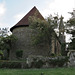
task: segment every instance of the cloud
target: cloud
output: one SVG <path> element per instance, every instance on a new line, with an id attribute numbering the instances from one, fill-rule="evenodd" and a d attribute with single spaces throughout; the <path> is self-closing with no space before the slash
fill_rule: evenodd
<path id="1" fill-rule="evenodd" d="M 0 22 L 0 28 L 4 28 L 8 26 L 8 24 L 3 22 Z"/>
<path id="2" fill-rule="evenodd" d="M 54 0 L 54 1 L 50 3 L 49 1 L 47 5 L 47 6 L 43 11 L 42 9 L 42 14 L 45 16 L 49 16 L 47 15 L 53 14 L 58 12 L 58 15 L 63 15 L 65 20 L 67 20 L 70 16 L 68 13 L 68 12 L 73 11 L 74 5 L 74 0 Z"/>
<path id="3" fill-rule="evenodd" d="M 6 11 L 5 4 L 6 3 L 0 3 L 0 17 L 4 15 Z"/>
<path id="4" fill-rule="evenodd" d="M 48 1 L 46 7 L 47 8 L 45 8 L 40 12 L 42 13 L 44 17 L 48 17 L 51 13 L 53 16 L 55 12 L 57 15 L 57 12 L 60 18 L 61 14 L 64 18 L 64 21 L 67 21 L 71 16 L 72 15 L 68 14 L 68 12 L 72 12 L 74 7 L 75 7 L 74 2 L 75 4 L 75 1 L 73 0 L 53 0 L 50 4 L 49 0 Z M 66 34 L 66 42 L 70 42 L 70 39 L 71 35 Z"/>
<path id="5" fill-rule="evenodd" d="M 0 4 L 0 28 L 2 28 L 6 26 L 8 24 L 4 23 L 3 18 L 5 15 L 6 11 L 5 2 L 1 3 Z"/>

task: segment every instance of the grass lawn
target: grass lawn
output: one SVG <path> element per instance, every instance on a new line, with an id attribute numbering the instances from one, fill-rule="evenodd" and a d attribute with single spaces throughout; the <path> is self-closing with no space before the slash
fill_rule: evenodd
<path id="1" fill-rule="evenodd" d="M 45 75 L 75 75 L 75 68 L 52 68 L 50 69 L 0 69 L 0 75 L 41 75 L 42 71 L 44 74 Z"/>

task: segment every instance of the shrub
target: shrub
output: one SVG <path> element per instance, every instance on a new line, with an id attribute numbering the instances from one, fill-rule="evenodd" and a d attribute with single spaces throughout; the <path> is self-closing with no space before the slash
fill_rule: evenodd
<path id="1" fill-rule="evenodd" d="M 47 57 L 35 56 L 36 57 L 32 56 L 34 57 L 28 57 L 27 61 L 29 62 L 27 63 L 30 69 L 31 68 L 36 68 L 49 67 L 47 68 L 52 67 L 63 67 L 64 65 L 65 64 L 68 62 L 68 57 L 63 56 L 51 57 Z M 68 65 L 65 65 L 65 67 L 66 66 Z"/>
<path id="2" fill-rule="evenodd" d="M 17 50 L 16 53 L 16 57 L 19 58 L 17 59 L 22 58 L 23 54 L 23 50 Z"/>
<path id="3" fill-rule="evenodd" d="M 0 59 L 2 59 L 4 55 L 3 56 L 3 52 L 4 51 L 0 50 Z"/>
<path id="4" fill-rule="evenodd" d="M 35 67 L 37 68 L 41 68 L 43 66 L 44 62 L 42 60 L 38 60 L 36 63 Z"/>
<path id="5" fill-rule="evenodd" d="M 21 63 L 19 62 L 10 62 L 9 67 L 10 68 L 21 68 Z"/>
<path id="6" fill-rule="evenodd" d="M 0 60 L 0 68 L 22 68 L 25 67 L 23 68 L 27 68 L 27 65 L 25 61 L 9 61 L 5 60 L 7 61 L 2 60 L 1 62 Z M 23 65 L 21 64 L 24 63 Z M 23 66 L 23 67 L 22 67 L 22 66 Z"/>
<path id="7" fill-rule="evenodd" d="M 68 61 L 68 57 L 61 57 L 63 56 L 60 57 L 50 58 L 48 62 L 51 66 L 56 67 L 56 66 L 61 67 L 63 67 L 65 63 L 66 64 Z"/>
<path id="8" fill-rule="evenodd" d="M 31 57 L 30 55 L 27 59 L 27 63 L 30 69 L 31 68 L 41 68 L 43 66 L 44 62 L 44 57 L 40 56 L 31 55 Z"/>
<path id="9" fill-rule="evenodd" d="M 51 57 L 55 57 L 56 55 L 53 53 L 50 54 Z"/>
<path id="10" fill-rule="evenodd" d="M 57 59 L 49 59 L 49 62 L 48 63 L 53 67 L 57 65 Z"/>
<path id="11" fill-rule="evenodd" d="M 31 68 L 41 68 L 43 66 L 44 62 L 42 60 L 38 60 L 34 61 L 34 59 L 32 63 L 31 61 Z"/>

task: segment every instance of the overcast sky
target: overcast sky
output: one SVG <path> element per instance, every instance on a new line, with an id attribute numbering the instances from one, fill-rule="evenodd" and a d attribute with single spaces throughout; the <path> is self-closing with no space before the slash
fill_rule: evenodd
<path id="1" fill-rule="evenodd" d="M 64 19 L 65 21 L 69 19 L 70 18 L 70 14 L 68 14 L 68 12 L 72 12 L 73 10 L 74 7 L 75 9 L 75 0 L 0 0 L 0 26 L 1 28 L 5 27 L 9 27 L 9 28 L 16 24 L 25 14 L 26 16 L 27 11 L 28 13 L 30 9 L 31 10 L 35 5 L 37 7 L 41 14 L 45 17 L 49 16 L 50 14 L 54 15 L 54 12 L 56 14 L 57 12 L 59 16 L 60 15 L 64 16 Z"/>

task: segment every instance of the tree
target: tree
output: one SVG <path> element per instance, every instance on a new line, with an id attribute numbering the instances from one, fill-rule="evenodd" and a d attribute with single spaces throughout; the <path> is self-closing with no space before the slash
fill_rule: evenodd
<path id="1" fill-rule="evenodd" d="M 17 38 L 13 35 L 9 35 L 11 36 L 2 37 L 0 43 L 1 41 L 1 45 L 0 48 L 3 52 L 4 50 L 7 51 L 7 58 L 9 58 L 10 50 L 12 46 L 12 42 L 13 44 L 15 42 Z"/>
<path id="2" fill-rule="evenodd" d="M 9 31 L 8 28 L 0 28 L 0 37 L 4 37 L 8 35 Z"/>
<path id="3" fill-rule="evenodd" d="M 7 59 L 9 57 L 10 49 L 11 49 L 12 43 L 14 43 L 16 39 L 16 37 L 12 35 L 8 35 L 9 32 L 7 28 L 4 28 L 0 29 L 0 51 L 2 52 L 6 52 L 7 54 Z M 5 55 L 5 54 L 4 53 L 4 55 Z"/>
<path id="4" fill-rule="evenodd" d="M 54 18 L 52 17 L 53 18 L 49 17 L 45 20 L 40 20 L 39 18 L 32 16 L 33 17 L 29 17 L 29 21 L 30 27 L 32 30 L 32 34 L 33 32 L 32 36 L 33 44 L 35 45 L 39 45 L 48 44 L 50 48 L 51 51 L 51 46 L 52 40 L 55 35 L 55 33 L 54 29 L 58 27 L 57 20 L 55 20 L 59 18 L 55 17 Z"/>
<path id="5" fill-rule="evenodd" d="M 75 12 L 74 10 L 71 14 L 72 16 L 67 22 L 67 33 L 68 33 L 72 35 L 71 40 L 71 42 L 69 44 L 69 49 L 73 49 L 74 51 L 75 47 Z"/>

